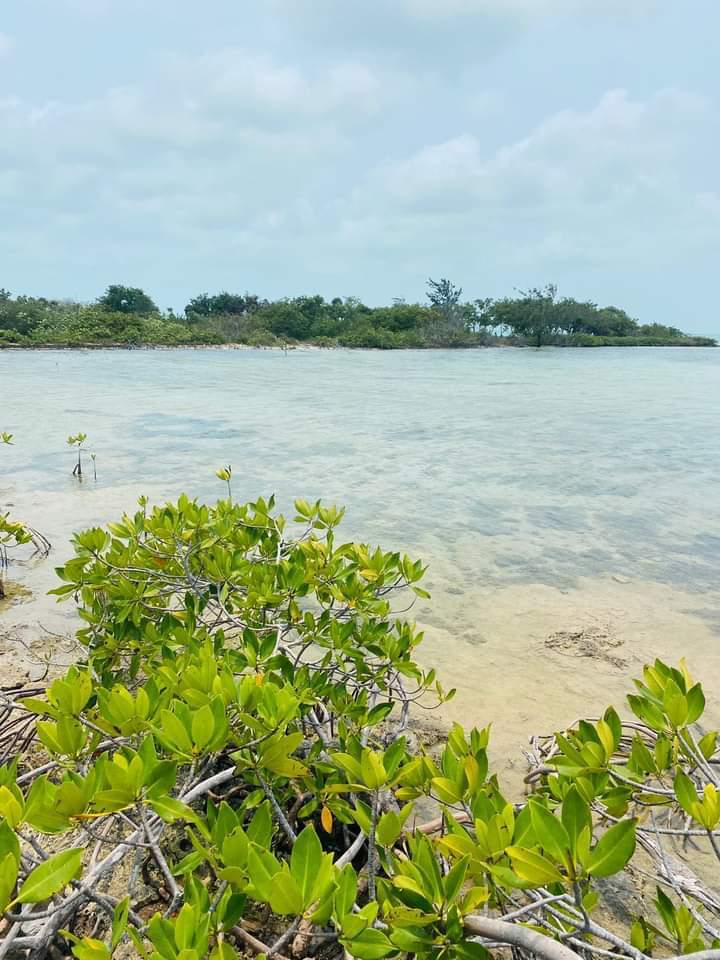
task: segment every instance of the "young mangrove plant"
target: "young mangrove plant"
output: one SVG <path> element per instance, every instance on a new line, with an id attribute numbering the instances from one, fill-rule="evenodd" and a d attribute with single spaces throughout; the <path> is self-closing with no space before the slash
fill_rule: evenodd
<path id="1" fill-rule="evenodd" d="M 286 958 L 485 960 L 491 955 L 548 960 L 695 954 L 702 960 L 720 960 L 720 893 L 691 867 L 693 849 L 720 859 L 720 754 L 715 733 L 699 729 L 706 699 L 685 666 L 648 665 L 627 701 L 634 719 L 624 721 L 613 708 L 534 744 L 526 799 L 512 801 L 488 765 L 489 730 L 452 727 L 437 753 L 415 748 L 408 728 L 412 703 L 450 697 L 415 657 L 423 635 L 400 614 L 420 595 L 423 564 L 397 552 L 342 541 L 337 534 L 343 510 L 298 500 L 292 522 L 275 513 L 273 499 L 207 506 L 182 496 L 175 504 L 141 509 L 113 524 L 76 534 L 72 559 L 59 569 L 58 597 L 76 599 L 83 622 L 78 636 L 88 655 L 40 694 L 6 691 L 0 729 L 0 937 L 4 958 L 72 954 L 80 960 L 136 955 L 144 960 L 230 960 L 241 953 Z M 625 927 L 600 906 L 607 879 L 630 868 L 657 890 Z M 107 885 L 125 860 L 120 896 Z M 683 861 L 669 848 L 681 843 L 692 853 Z"/>
<path id="2" fill-rule="evenodd" d="M 23 522 L 11 518 L 10 512 L 0 513 L 0 599 L 4 599 L 7 591 L 6 584 L 6 577 L 12 554 L 15 549 L 30 544 L 33 548 L 33 556 L 39 555 L 44 557 L 48 555 L 51 547 L 49 541 L 41 534 Z M 13 435 L 3 431 L 0 435 L 0 442 L 5 445 L 13 445 Z"/>
<path id="3" fill-rule="evenodd" d="M 8 549 L 26 544 L 32 542 L 32 535 L 26 526 L 21 522 L 11 520 L 9 513 L 0 514 L 0 599 L 4 599 L 6 595 L 6 587 L 5 583 L 6 573 L 9 563 Z"/>
<path id="4" fill-rule="evenodd" d="M 229 465 L 221 468 L 216 471 L 216 476 L 227 484 L 228 494 L 228 499 L 232 501 L 232 489 L 231 485 L 232 473 L 232 467 Z"/>
<path id="5" fill-rule="evenodd" d="M 82 479 L 82 460 L 83 444 L 87 439 L 87 435 L 84 433 L 78 433 L 78 434 L 68 436 L 66 441 L 69 446 L 76 448 L 77 454 L 77 459 L 72 472 L 78 479 Z"/>

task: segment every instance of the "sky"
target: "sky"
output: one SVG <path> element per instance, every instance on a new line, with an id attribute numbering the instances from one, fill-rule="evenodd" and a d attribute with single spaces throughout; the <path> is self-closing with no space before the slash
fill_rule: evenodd
<path id="1" fill-rule="evenodd" d="M 94 300 L 110 282 L 144 287 L 162 307 L 181 308 L 195 294 L 225 289 L 273 298 L 309 293 L 359 297 L 371 304 L 424 298 L 427 277 L 449 277 L 473 300 L 554 281 L 562 294 L 623 307 L 643 322 L 666 322 L 696 333 L 720 334 L 715 285 L 720 257 L 720 71 L 717 67 L 720 3 L 714 0 L 333 0 L 4 0 L 0 9 L 0 285 L 16 293 Z"/>

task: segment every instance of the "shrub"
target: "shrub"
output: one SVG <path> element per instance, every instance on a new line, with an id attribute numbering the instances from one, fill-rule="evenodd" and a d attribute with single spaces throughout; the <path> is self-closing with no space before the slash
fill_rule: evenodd
<path id="1" fill-rule="evenodd" d="M 249 346 L 258 347 L 265 347 L 280 346 L 283 342 L 269 330 L 257 329 L 247 335 L 245 341 Z"/>
<path id="2" fill-rule="evenodd" d="M 336 534 L 344 511 L 298 500 L 293 523 L 276 514 L 272 498 L 236 506 L 226 499 L 211 507 L 183 498 L 150 511 L 144 499 L 133 516 L 75 535 L 74 556 L 61 569 L 57 596 L 77 599 L 84 624 L 78 635 L 88 655 L 39 696 L 8 695 L 0 756 L 18 755 L 0 771 L 0 907 L 8 922 L 3 951 L 38 956 L 64 940 L 79 960 L 106 960 L 127 936 L 140 956 L 154 960 L 225 960 L 246 949 L 271 955 L 348 955 L 364 960 L 413 955 L 441 960 L 483 960 L 494 944 L 511 945 L 518 956 L 568 960 L 594 953 L 643 959 L 659 948 L 672 955 L 711 948 L 720 911 L 717 894 L 666 855 L 662 843 L 669 838 L 690 838 L 720 857 L 717 734 L 695 732 L 705 706 L 703 692 L 684 666 L 648 665 L 628 701 L 636 719 L 624 722 L 613 709 L 538 743 L 529 779 L 534 793 L 522 803 L 510 803 L 488 765 L 489 730 L 452 728 L 438 756 L 411 750 L 407 730 L 412 702 L 449 696 L 415 660 L 421 633 L 391 612 L 393 597 L 421 595 L 422 564 L 402 554 L 341 541 Z M 638 845 L 646 856 L 643 867 L 658 884 L 656 912 L 636 919 L 624 934 L 607 928 L 597 910 L 601 882 L 627 867 Z M 109 894 L 103 883 L 124 858 L 134 859 L 154 881 L 161 906 L 151 915 L 140 905 L 134 885 L 121 901 Z M 418 802 L 430 799 L 439 813 L 437 820 L 418 824 Z"/>

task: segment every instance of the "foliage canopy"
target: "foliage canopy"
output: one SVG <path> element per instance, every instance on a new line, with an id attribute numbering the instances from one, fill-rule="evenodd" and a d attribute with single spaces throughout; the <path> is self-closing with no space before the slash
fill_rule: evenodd
<path id="1" fill-rule="evenodd" d="M 391 348 L 464 347 L 492 344 L 590 346 L 615 345 L 715 345 L 712 339 L 685 336 L 679 329 L 658 324 L 641 325 L 619 307 L 604 307 L 566 297 L 559 299 L 555 285 L 518 293 L 515 297 L 462 301 L 462 290 L 446 278 L 428 281 L 427 304 L 394 301 L 391 305 L 370 307 L 353 297 L 325 300 L 321 295 L 303 296 L 270 301 L 248 293 L 199 294 L 188 302 L 182 315 L 161 311 L 142 289 L 112 284 L 95 304 L 87 305 L 21 296 L 13 298 L 8 291 L 0 290 L 0 345 L 165 345 L 243 343 L 255 346 L 278 346 L 289 343 L 311 343 L 323 346 Z"/>
<path id="2" fill-rule="evenodd" d="M 628 701 L 635 719 L 623 721 L 614 709 L 535 744 L 528 781 L 533 793 L 524 802 L 511 802 L 488 764 L 489 728 L 466 730 L 454 724 L 438 753 L 415 749 L 409 726 L 412 702 L 450 696 L 415 659 L 422 635 L 401 613 L 422 591 L 423 564 L 405 555 L 338 539 L 343 510 L 298 499 L 291 522 L 276 513 L 273 498 L 237 505 L 228 497 L 211 507 L 186 498 L 151 509 L 145 499 L 119 522 L 79 533 L 55 594 L 78 602 L 86 659 L 41 691 L 4 693 L 0 747 L 0 912 L 5 914 L 4 955 L 41 957 L 51 944 L 70 943 L 77 960 L 106 960 L 129 938 L 135 953 L 148 960 L 225 960 L 244 950 L 283 956 L 351 956 L 366 960 L 412 956 L 437 960 L 484 960 L 497 944 L 551 960 L 574 960 L 578 954 L 643 959 L 659 948 L 672 955 L 706 950 L 705 960 L 720 958 L 718 893 L 674 865 L 663 845 L 671 837 L 692 838 L 720 858 L 717 735 L 696 729 L 706 707 L 703 692 L 682 663 L 677 670 L 658 661 L 645 669 Z M 640 849 L 646 857 L 643 868 L 658 885 L 655 905 L 622 935 L 605 927 L 598 906 L 603 881 L 626 868 Z M 155 906 L 143 907 L 132 879 L 127 897 L 110 894 L 105 883 L 124 858 L 151 872 L 157 890 Z M 423 823 L 419 803 L 433 803 L 438 819 Z"/>

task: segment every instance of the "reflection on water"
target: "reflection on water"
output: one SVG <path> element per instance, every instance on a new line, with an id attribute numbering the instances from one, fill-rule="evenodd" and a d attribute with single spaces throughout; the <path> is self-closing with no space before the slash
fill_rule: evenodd
<path id="1" fill-rule="evenodd" d="M 518 717 L 528 715 L 559 724 L 597 688 L 575 676 L 589 665 L 537 647 L 545 634 L 599 618 L 625 634 L 642 657 L 659 650 L 716 658 L 720 600 L 717 577 L 720 548 L 720 444 L 720 351 L 699 349 L 493 350 L 461 352 L 229 351 L 94 351 L 0 352 L 0 380 L 4 401 L 0 428 L 16 434 L 16 446 L 0 450 L 0 503 L 10 503 L 57 544 L 56 558 L 63 557 L 71 531 L 131 509 L 139 492 L 161 500 L 182 492 L 211 499 L 224 492 L 213 471 L 223 463 L 233 464 L 235 496 L 250 497 L 275 491 L 282 506 L 299 496 L 347 504 L 347 535 L 409 550 L 428 560 L 434 601 L 417 615 L 429 625 L 427 654 L 461 690 L 459 704 L 484 719 L 487 708 L 512 698 Z M 66 436 L 81 430 L 89 434 L 88 448 L 97 454 L 98 483 L 75 484 Z M 550 664 L 567 688 L 565 703 L 548 705 L 522 674 L 530 662 L 538 683 Z M 2 616 L 67 627 L 68 615 L 42 599 Z M 26 582 L 38 593 L 53 585 L 51 563 L 27 573 Z M 652 624 L 653 636 L 645 636 L 640 618 Z M 613 677 L 619 670 L 606 663 L 600 670 Z M 510 652 L 521 663 L 507 666 Z"/>

